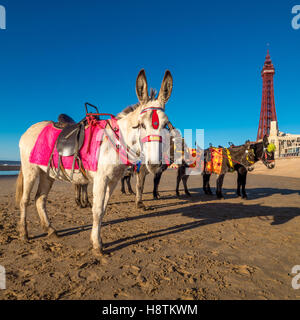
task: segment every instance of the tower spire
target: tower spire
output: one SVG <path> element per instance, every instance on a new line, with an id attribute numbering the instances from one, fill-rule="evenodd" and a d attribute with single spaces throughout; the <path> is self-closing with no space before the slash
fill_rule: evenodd
<path id="1" fill-rule="evenodd" d="M 257 136 L 257 140 L 262 139 L 265 135 L 269 136 L 270 133 L 271 121 L 277 121 L 276 109 L 275 108 L 274 91 L 273 78 L 275 73 L 275 69 L 270 56 L 269 49 L 268 49 L 263 68 L 261 74 L 263 81 L 263 87 L 262 98 L 260 118 L 259 122 L 259 126 Z"/>

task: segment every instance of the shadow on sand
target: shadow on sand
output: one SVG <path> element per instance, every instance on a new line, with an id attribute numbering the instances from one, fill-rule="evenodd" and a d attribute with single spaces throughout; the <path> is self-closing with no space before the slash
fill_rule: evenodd
<path id="1" fill-rule="evenodd" d="M 271 207 L 258 204 L 246 205 L 243 202 L 239 203 L 231 203 L 221 202 L 207 203 L 207 199 L 216 200 L 215 196 L 196 196 L 191 198 L 197 200 L 205 198 L 206 203 L 194 204 L 192 200 L 189 206 L 185 206 L 180 208 L 168 209 L 173 206 L 190 203 L 187 201 L 184 202 L 180 201 L 170 204 L 153 206 L 153 209 L 165 209 L 157 212 L 142 213 L 139 215 L 107 221 L 103 223 L 103 226 L 111 225 L 143 219 L 181 214 L 184 216 L 198 220 L 183 224 L 175 225 L 158 230 L 150 231 L 147 233 L 142 233 L 127 237 L 108 243 L 104 244 L 106 253 L 117 251 L 123 248 L 153 239 L 162 237 L 201 227 L 201 226 L 219 223 L 229 220 L 257 217 L 263 220 L 271 221 L 270 224 L 274 226 L 283 224 L 300 215 L 300 208 L 292 207 Z M 257 199 L 277 194 L 288 195 L 298 193 L 299 191 L 286 189 L 264 188 L 251 190 L 251 199 Z M 88 225 L 58 230 L 58 237 L 64 237 L 73 235 L 91 229 L 93 225 L 89 224 Z M 31 239 L 37 239 L 46 235 L 40 234 Z M 226 198 L 236 198 L 236 195 L 229 194 Z M 228 193 L 233 193 L 234 189 L 224 189 Z M 197 192 L 199 189 L 192 189 L 193 192 Z"/>

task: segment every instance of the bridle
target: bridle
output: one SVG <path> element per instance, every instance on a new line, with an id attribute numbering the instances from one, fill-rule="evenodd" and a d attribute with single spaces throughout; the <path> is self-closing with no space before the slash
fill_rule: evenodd
<path id="1" fill-rule="evenodd" d="M 152 125 L 153 129 L 158 130 L 159 126 L 159 118 L 157 112 L 159 110 L 164 112 L 164 110 L 163 108 L 155 107 L 150 107 L 143 109 L 140 114 L 141 115 L 149 111 L 153 111 L 152 116 Z M 160 135 L 148 135 L 141 139 L 141 142 L 142 144 L 148 142 L 157 142 L 162 143 L 162 136 Z"/>
<path id="2" fill-rule="evenodd" d="M 122 162 L 127 165 L 132 165 L 136 163 L 140 162 L 136 153 L 127 146 L 122 137 L 117 123 L 117 119 L 113 115 L 109 114 L 105 114 L 97 112 L 98 113 L 87 113 L 86 118 L 89 126 L 94 127 L 99 125 L 99 120 L 95 117 L 104 115 L 112 117 L 110 120 L 105 120 L 107 125 L 111 130 L 113 134 L 114 140 L 106 131 L 106 136 L 108 140 L 115 150 L 119 155 Z M 159 127 L 159 118 L 157 112 L 159 110 L 164 112 L 163 108 L 154 107 L 150 107 L 142 110 L 140 114 L 144 114 L 146 112 L 153 110 L 152 117 L 152 126 L 156 131 Z M 141 144 L 148 142 L 157 142 L 162 143 L 162 136 L 158 135 L 149 135 L 140 140 Z M 134 159 L 136 160 L 130 160 L 129 156 Z M 89 143 L 90 145 L 91 136 L 89 138 Z"/>
<path id="3" fill-rule="evenodd" d="M 269 160 L 268 157 L 268 151 L 266 147 L 263 147 L 262 157 L 258 158 L 260 160 L 265 164 L 270 164 L 275 162 L 275 158 L 274 160 Z"/>
<path id="4" fill-rule="evenodd" d="M 253 155 L 255 159 L 255 153 L 253 149 L 250 149 L 246 151 L 247 155 L 246 156 L 246 160 L 250 165 L 251 167 L 255 162 L 255 161 L 250 159 L 249 157 L 249 153 L 250 151 Z"/>

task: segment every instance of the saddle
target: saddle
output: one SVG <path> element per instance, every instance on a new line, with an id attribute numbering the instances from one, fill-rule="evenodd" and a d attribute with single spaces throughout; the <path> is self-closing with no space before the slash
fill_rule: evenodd
<path id="1" fill-rule="evenodd" d="M 59 135 L 57 139 L 54 147 L 51 154 L 48 164 L 47 171 L 49 175 L 50 168 L 54 170 L 57 179 L 61 170 L 66 179 L 72 182 L 76 161 L 83 176 L 88 180 L 87 174 L 80 157 L 80 151 L 84 143 L 85 137 L 85 128 L 89 123 L 88 119 L 96 120 L 96 121 L 100 120 L 100 115 L 108 115 L 113 117 L 113 115 L 104 113 L 99 113 L 98 108 L 90 103 L 85 103 L 86 115 L 84 119 L 77 123 L 69 116 L 65 114 L 60 114 L 58 118 L 58 122 L 53 122 L 54 126 L 62 130 Z M 69 177 L 64 168 L 62 161 L 62 157 L 69 157 L 73 155 L 72 167 L 70 177 Z M 56 147 L 58 155 L 58 163 L 57 170 L 56 172 L 53 165 L 52 167 L 53 158 L 53 154 Z M 94 113 L 89 112 L 88 107 L 94 108 L 96 112 Z"/>
<path id="2" fill-rule="evenodd" d="M 57 178 L 61 170 L 67 180 L 72 181 L 76 162 L 77 161 L 79 167 L 83 175 L 87 178 L 86 172 L 82 164 L 80 157 L 79 152 L 83 145 L 85 136 L 85 127 L 86 123 L 85 119 L 77 123 L 69 116 L 65 114 L 60 114 L 58 118 L 58 122 L 54 124 L 57 127 L 62 129 L 62 130 L 57 139 L 56 144 L 52 152 L 49 162 L 48 167 L 48 171 L 50 168 L 54 150 L 56 146 L 56 148 L 59 156 L 58 161 L 58 166 L 56 176 Z M 73 156 L 72 170 L 69 178 L 62 164 L 61 157 L 68 157 Z"/>
<path id="3" fill-rule="evenodd" d="M 81 148 L 83 144 L 84 140 L 85 132 L 84 133 L 85 125 L 83 122 L 79 122 L 79 123 L 72 124 L 74 123 L 66 124 L 65 126 L 58 137 L 56 145 L 57 150 L 59 155 L 64 156 L 72 156 L 76 154 Z"/>

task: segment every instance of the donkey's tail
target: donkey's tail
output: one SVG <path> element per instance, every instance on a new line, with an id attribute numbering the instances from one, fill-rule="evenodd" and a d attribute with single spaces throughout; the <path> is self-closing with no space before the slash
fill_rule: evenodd
<path id="1" fill-rule="evenodd" d="M 23 193 L 23 177 L 22 168 L 21 166 L 20 171 L 17 179 L 16 186 L 16 193 L 15 197 L 16 205 L 19 206 Z"/>

